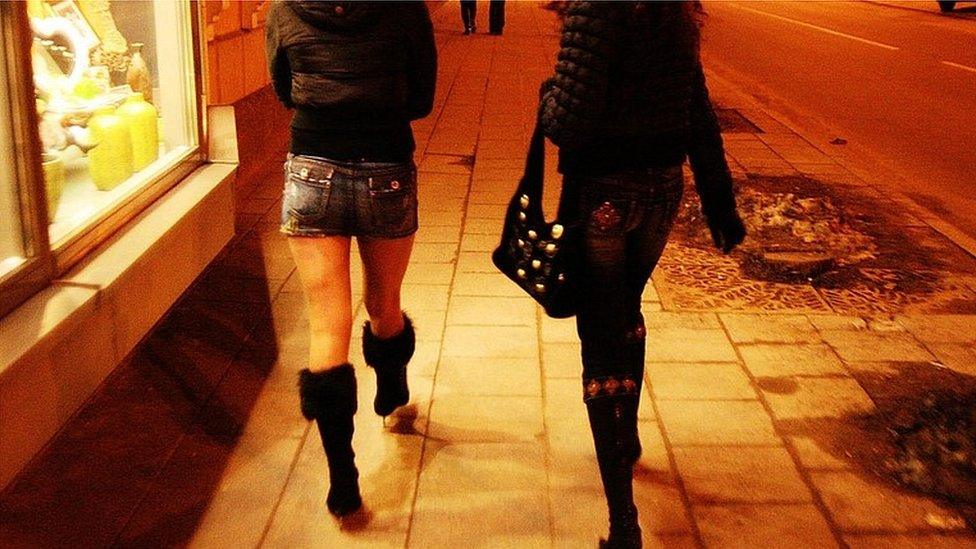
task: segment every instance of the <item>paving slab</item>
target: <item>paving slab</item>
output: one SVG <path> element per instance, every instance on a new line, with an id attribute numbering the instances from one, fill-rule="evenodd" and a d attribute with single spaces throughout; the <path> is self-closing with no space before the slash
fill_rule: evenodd
<path id="1" fill-rule="evenodd" d="M 546 490 L 547 485 L 542 447 L 536 443 L 443 443 L 439 441 L 429 445 L 420 477 L 409 546 L 424 547 L 451 547 L 460 545 L 482 547 L 514 546 L 525 547 L 545 547 L 549 545 L 549 508 Z"/>
<path id="2" fill-rule="evenodd" d="M 647 362 L 646 367 L 646 377 L 650 384 L 652 392 L 656 399 L 664 401 L 671 400 L 748 400 L 757 398 L 756 391 L 752 386 L 749 378 L 738 363 L 675 363 Z"/>
<path id="3" fill-rule="evenodd" d="M 761 404 L 753 399 L 744 401 L 659 401 L 658 406 L 662 422 L 667 432 L 669 440 L 674 447 L 689 446 L 712 446 L 758 445 L 777 446 L 782 445 L 782 441 L 775 431 L 769 416 Z"/>
<path id="4" fill-rule="evenodd" d="M 852 472 L 811 472 L 811 479 L 822 498 L 833 519 L 843 531 L 900 533 L 922 530 L 936 531 L 942 525 L 949 524 L 951 530 L 965 530 L 965 523 L 957 513 L 925 498 L 892 488 L 871 478 Z"/>
<path id="5" fill-rule="evenodd" d="M 689 498 L 694 503 L 801 503 L 812 501 L 810 492 L 798 473 L 793 461 L 785 449 L 777 447 L 762 448 L 744 447 L 699 447 L 674 448 L 674 452 L 678 473 L 682 478 Z"/>
<path id="6" fill-rule="evenodd" d="M 799 435 L 791 435 L 787 437 L 788 442 L 793 448 L 797 456 L 802 467 L 809 470 L 847 470 L 852 468 L 852 463 L 839 458 L 826 449 L 822 448 L 815 439 L 807 436 Z"/>
<path id="7" fill-rule="evenodd" d="M 468 296 L 457 295 L 452 298 L 447 316 L 447 323 L 452 326 L 471 325 L 494 326 L 536 326 L 536 303 L 527 296 L 519 298 L 501 299 L 494 297 Z"/>
<path id="8" fill-rule="evenodd" d="M 775 418 L 779 420 L 789 420 L 819 418 L 840 418 L 869 413 L 874 410 L 874 403 L 858 382 L 852 378 L 766 378 L 759 381 L 759 387 L 772 410 Z"/>
<path id="9" fill-rule="evenodd" d="M 719 316 L 722 322 L 729 332 L 731 340 L 736 343 L 814 343 L 820 340 L 814 326 L 807 317 L 800 315 L 767 315 L 726 313 Z"/>
<path id="10" fill-rule="evenodd" d="M 654 362 L 733 362 L 738 360 L 735 350 L 724 331 L 720 329 L 699 329 L 679 327 L 664 327 L 655 329 L 648 329 L 647 360 Z"/>
<path id="11" fill-rule="evenodd" d="M 800 547 L 826 548 L 839 546 L 828 524 L 816 507 L 810 504 L 794 504 L 790 505 L 772 504 L 759 505 L 738 504 L 734 505 L 715 505 L 695 506 L 694 513 L 706 547 L 763 547 L 789 549 Z"/>
<path id="12" fill-rule="evenodd" d="M 824 344 L 792 343 L 786 344 L 779 343 L 775 344 L 745 344 L 737 347 L 748 370 L 756 377 L 772 377 L 806 375 L 818 376 L 831 375 L 846 375 L 847 373 L 836 353 L 828 346 Z"/>
<path id="13" fill-rule="evenodd" d="M 496 359 L 480 357 L 444 357 L 440 362 L 437 372 L 436 396 L 456 394 L 507 396 L 537 396 L 541 393 L 539 363 L 531 358 L 518 358 Z"/>
<path id="14" fill-rule="evenodd" d="M 909 361 L 932 360 L 934 356 L 909 334 L 901 333 L 884 333 L 850 330 L 823 330 L 821 333 L 824 340 L 835 349 L 840 357 L 846 362 L 869 361 Z"/>
<path id="15" fill-rule="evenodd" d="M 547 342 L 541 343 L 543 371 L 546 377 L 568 378 L 576 380 L 581 379 L 581 349 L 579 341 L 573 342 Z"/>

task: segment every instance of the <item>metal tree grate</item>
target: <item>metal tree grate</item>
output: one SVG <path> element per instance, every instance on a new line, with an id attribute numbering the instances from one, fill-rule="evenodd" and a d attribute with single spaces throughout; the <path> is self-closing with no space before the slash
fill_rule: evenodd
<path id="1" fill-rule="evenodd" d="M 664 307 L 670 309 L 821 313 L 873 316 L 906 313 L 976 313 L 976 260 L 931 228 L 907 223 L 901 207 L 876 191 L 855 187 L 829 186 L 817 180 L 803 177 L 752 176 L 739 182 L 739 206 L 752 234 L 739 250 L 726 257 L 712 247 L 695 192 L 689 185 L 671 239 L 654 277 Z M 822 273 L 796 280 L 782 280 L 745 266 L 767 252 L 783 250 L 818 250 L 836 257 L 836 263 Z"/>

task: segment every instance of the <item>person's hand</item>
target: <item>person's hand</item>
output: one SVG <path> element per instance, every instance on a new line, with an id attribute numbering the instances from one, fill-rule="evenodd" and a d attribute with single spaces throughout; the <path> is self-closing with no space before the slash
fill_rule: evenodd
<path id="1" fill-rule="evenodd" d="M 706 221 L 716 248 L 720 249 L 727 254 L 734 248 L 743 241 L 746 235 L 746 229 L 741 219 L 735 209 L 726 213 L 718 215 L 706 216 Z"/>

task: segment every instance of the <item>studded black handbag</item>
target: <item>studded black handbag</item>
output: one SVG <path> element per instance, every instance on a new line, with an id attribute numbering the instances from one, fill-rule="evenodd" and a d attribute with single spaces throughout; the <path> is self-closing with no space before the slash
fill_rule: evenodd
<path id="1" fill-rule="evenodd" d="M 576 314 L 578 305 L 578 277 L 581 251 L 577 224 L 563 224 L 558 220 L 547 222 L 542 206 L 544 171 L 544 135 L 537 124 L 530 144 L 524 173 L 508 206 L 500 243 L 492 255 L 493 264 L 543 307 L 547 315 L 554 318 L 567 318 Z"/>

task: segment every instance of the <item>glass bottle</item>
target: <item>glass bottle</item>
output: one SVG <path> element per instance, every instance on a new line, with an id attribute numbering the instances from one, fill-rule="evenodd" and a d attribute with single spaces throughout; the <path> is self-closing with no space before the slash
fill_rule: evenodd
<path id="1" fill-rule="evenodd" d="M 116 114 L 122 118 L 129 130 L 132 152 L 132 166 L 134 171 L 138 171 L 144 168 L 156 160 L 158 156 L 158 131 L 157 112 L 154 106 L 145 101 L 143 94 L 138 92 L 130 95 L 122 105 L 117 109 Z"/>
<path id="2" fill-rule="evenodd" d="M 131 43 L 132 52 L 130 61 L 126 76 L 127 82 L 134 92 L 139 92 L 143 94 L 145 101 L 152 103 L 152 79 L 145 61 L 141 53 L 143 43 Z"/>
<path id="3" fill-rule="evenodd" d="M 123 118 L 117 115 L 111 106 L 100 107 L 89 120 L 88 125 L 93 141 L 97 144 L 88 152 L 92 181 L 99 190 L 106 191 L 113 189 L 128 178 L 132 173 L 132 147 L 130 133 Z"/>

